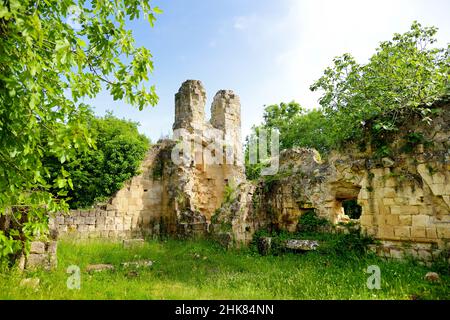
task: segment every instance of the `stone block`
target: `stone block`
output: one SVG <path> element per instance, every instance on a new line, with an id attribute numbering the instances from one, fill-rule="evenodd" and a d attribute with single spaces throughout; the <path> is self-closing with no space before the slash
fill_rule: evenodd
<path id="1" fill-rule="evenodd" d="M 80 216 L 79 217 L 75 217 L 74 220 L 74 224 L 81 225 L 85 223 L 85 218 Z"/>
<path id="2" fill-rule="evenodd" d="M 65 223 L 65 220 L 63 216 L 57 216 L 55 220 L 56 224 L 59 224 L 60 225 Z"/>
<path id="3" fill-rule="evenodd" d="M 411 226 L 412 222 L 412 216 L 410 215 L 398 215 L 399 223 L 400 226 Z"/>
<path id="4" fill-rule="evenodd" d="M 403 259 L 404 255 L 404 254 L 403 250 L 396 248 L 390 248 L 389 251 L 389 256 L 394 259 Z"/>
<path id="5" fill-rule="evenodd" d="M 27 258 L 26 259 L 26 263 L 25 268 L 27 269 L 44 268 L 48 268 L 49 260 L 48 254 L 44 253 L 45 254 L 29 254 Z"/>
<path id="6" fill-rule="evenodd" d="M 433 206 L 427 205 L 421 205 L 419 208 L 419 214 L 422 215 L 432 215 L 433 213 Z"/>
<path id="7" fill-rule="evenodd" d="M 397 194 L 396 190 L 394 188 L 390 187 L 387 187 L 383 189 L 383 198 L 395 198 Z"/>
<path id="8" fill-rule="evenodd" d="M 95 272 L 109 271 L 113 271 L 115 269 L 113 265 L 109 264 L 98 264 L 96 265 L 88 265 L 86 268 L 86 272 L 90 273 Z"/>
<path id="9" fill-rule="evenodd" d="M 47 251 L 49 255 L 56 255 L 57 253 L 57 241 L 50 241 L 48 244 L 48 246 Z"/>
<path id="10" fill-rule="evenodd" d="M 403 206 L 399 206 L 395 205 L 397 206 L 391 206 L 390 209 L 391 214 L 396 215 L 404 214 L 405 213 L 404 210 Z"/>
<path id="11" fill-rule="evenodd" d="M 394 233 L 395 237 L 406 238 L 410 238 L 411 236 L 411 227 L 395 227 L 394 229 Z"/>
<path id="12" fill-rule="evenodd" d="M 450 239 L 450 225 L 446 225 L 442 226 L 437 226 L 436 228 L 437 232 L 437 235 L 439 239 Z"/>
<path id="13" fill-rule="evenodd" d="M 383 198 L 383 204 L 386 206 L 390 206 L 395 205 L 395 201 L 394 198 Z"/>
<path id="14" fill-rule="evenodd" d="M 394 238 L 394 227 L 390 226 L 383 226 L 379 228 L 379 236 L 382 238 Z"/>
<path id="15" fill-rule="evenodd" d="M 437 231 L 435 227 L 427 227 L 426 230 L 426 237 L 432 239 L 436 239 L 437 237 Z"/>
<path id="16" fill-rule="evenodd" d="M 391 206 L 391 214 L 408 215 L 414 215 L 419 213 L 419 207 L 415 206 L 407 205 L 397 205 L 395 206 Z"/>
<path id="17" fill-rule="evenodd" d="M 45 245 L 45 243 L 43 242 L 37 241 L 33 241 L 32 243 L 31 241 L 30 253 L 35 254 L 42 254 L 46 252 Z"/>
<path id="18" fill-rule="evenodd" d="M 147 215 L 143 215 L 142 218 L 142 223 L 145 225 L 149 225 L 151 220 L 151 216 L 146 214 Z"/>
<path id="19" fill-rule="evenodd" d="M 431 243 L 415 243 L 414 246 L 417 250 L 426 250 L 430 251 L 432 248 L 433 244 Z"/>
<path id="20" fill-rule="evenodd" d="M 432 255 L 430 251 L 428 250 L 418 250 L 418 258 L 421 260 L 426 261 L 430 261 L 432 259 Z"/>
<path id="21" fill-rule="evenodd" d="M 109 231 L 107 230 L 103 230 L 105 231 L 100 231 L 100 234 L 102 238 L 108 238 L 109 234 Z"/>
<path id="22" fill-rule="evenodd" d="M 85 221 L 86 224 L 89 225 L 95 225 L 96 221 L 96 218 L 94 217 L 87 217 Z"/>
<path id="23" fill-rule="evenodd" d="M 66 225 L 70 225 L 74 224 L 74 218 L 72 217 L 65 217 L 65 223 Z"/>
<path id="24" fill-rule="evenodd" d="M 426 228 L 424 227 L 412 227 L 411 230 L 411 237 L 414 238 L 426 238 Z"/>
<path id="25" fill-rule="evenodd" d="M 26 288 L 37 290 L 39 287 L 40 283 L 40 279 L 38 278 L 25 278 L 20 281 L 20 286 L 23 287 L 28 287 Z"/>
<path id="26" fill-rule="evenodd" d="M 112 230 L 108 231 L 108 237 L 111 238 L 116 238 L 117 236 L 117 231 L 115 230 Z"/>
<path id="27" fill-rule="evenodd" d="M 373 223 L 373 215 L 365 214 L 364 214 L 360 217 L 360 221 L 361 225 L 372 225 Z"/>
<path id="28" fill-rule="evenodd" d="M 386 180 L 385 183 L 385 187 L 395 187 L 397 186 L 397 182 L 394 178 L 390 178 Z"/>
<path id="29" fill-rule="evenodd" d="M 127 224 L 131 225 L 132 223 L 132 217 L 130 216 L 125 216 L 123 219 L 123 223 L 126 224 Z"/>
<path id="30" fill-rule="evenodd" d="M 388 168 L 394 167 L 395 165 L 395 161 L 388 157 L 384 157 L 386 158 L 382 158 L 382 161 L 383 167 Z"/>
<path id="31" fill-rule="evenodd" d="M 412 226 L 417 226 L 426 227 L 430 225 L 430 216 L 426 215 L 416 215 L 412 217 Z"/>
<path id="32" fill-rule="evenodd" d="M 115 218 L 113 217 L 108 216 L 107 218 L 106 216 L 105 223 L 107 225 L 114 225 L 115 221 Z"/>
<path id="33" fill-rule="evenodd" d="M 393 214 L 385 216 L 385 220 L 387 225 L 394 226 L 398 226 L 399 224 L 399 215 L 391 215 Z"/>
<path id="34" fill-rule="evenodd" d="M 419 214 L 420 206 L 409 205 L 408 207 L 407 205 L 407 210 L 408 214 L 412 215 L 416 215 Z"/>
<path id="35" fill-rule="evenodd" d="M 107 217 L 115 217 L 116 215 L 116 211 L 114 210 L 108 210 L 107 213 Z"/>
<path id="36" fill-rule="evenodd" d="M 318 241 L 312 240 L 288 240 L 286 244 L 286 248 L 292 250 L 307 251 L 311 251 L 316 250 L 319 246 L 319 245 Z"/>

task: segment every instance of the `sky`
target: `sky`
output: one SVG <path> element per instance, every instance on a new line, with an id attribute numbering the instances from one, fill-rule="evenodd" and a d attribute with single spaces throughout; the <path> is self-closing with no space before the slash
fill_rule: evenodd
<path id="1" fill-rule="evenodd" d="M 139 131 L 145 134 L 155 142 L 163 136 L 170 134 L 174 118 L 174 96 L 183 81 L 190 79 L 201 80 L 206 89 L 207 97 L 206 113 L 209 119 L 211 100 L 219 89 L 231 89 L 241 97 L 242 137 L 250 133 L 251 126 L 261 123 L 265 105 L 294 101 L 299 102 L 304 108 L 314 108 L 319 106 L 317 101 L 321 94 L 311 92 L 309 88 L 322 74 L 326 67 L 330 66 L 334 57 L 350 52 L 361 63 L 365 63 L 375 51 L 380 41 L 391 40 L 393 34 L 407 32 L 413 21 L 417 19 L 423 26 L 435 26 L 439 28 L 437 36 L 439 46 L 444 47 L 450 42 L 450 0 L 440 0 L 271 0 L 155 0 L 151 2 L 165 11 L 158 17 L 153 29 L 145 20 L 129 23 L 128 28 L 132 30 L 138 46 L 144 46 L 150 49 L 153 55 L 155 69 L 148 84 L 156 86 L 159 102 L 154 108 L 150 106 L 141 111 L 123 102 L 114 101 L 105 91 L 88 103 L 93 106 L 96 114 L 102 116 L 108 110 L 112 110 L 116 116 L 140 122 Z"/>

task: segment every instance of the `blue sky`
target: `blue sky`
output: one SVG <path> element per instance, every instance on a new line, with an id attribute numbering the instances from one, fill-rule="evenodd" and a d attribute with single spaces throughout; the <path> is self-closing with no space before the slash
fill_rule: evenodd
<path id="1" fill-rule="evenodd" d="M 414 19 L 425 25 L 434 25 L 440 29 L 438 36 L 440 46 L 445 46 L 450 40 L 450 0 L 379 0 L 375 1 L 353 0 L 156 0 L 152 2 L 165 12 L 158 16 L 154 29 L 144 20 L 129 24 L 139 45 L 148 47 L 154 56 L 155 70 L 149 81 L 149 85 L 155 84 L 160 100 L 159 105 L 139 111 L 123 102 L 115 102 L 105 92 L 90 102 L 98 115 L 103 115 L 106 110 L 113 110 L 115 115 L 140 122 L 140 131 L 155 141 L 162 136 L 170 133 L 174 117 L 174 95 L 185 79 L 197 79 L 203 81 L 208 97 L 206 109 L 208 115 L 212 98 L 219 89 L 232 89 L 241 97 L 243 136 L 249 133 L 251 126 L 260 123 L 265 105 L 294 100 L 309 108 L 317 107 L 318 94 L 309 91 L 309 86 L 319 77 L 335 56 L 350 52 L 361 62 L 365 62 L 374 51 L 380 41 L 391 39 L 393 33 L 407 31 Z"/>

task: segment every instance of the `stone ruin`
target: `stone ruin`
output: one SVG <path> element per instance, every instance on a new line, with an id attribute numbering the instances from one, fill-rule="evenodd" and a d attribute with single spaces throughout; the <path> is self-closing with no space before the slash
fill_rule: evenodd
<path id="1" fill-rule="evenodd" d="M 242 157 L 240 106 L 240 98 L 231 90 L 221 90 L 214 97 L 211 108 L 211 119 L 206 122 L 205 115 L 206 93 L 201 81 L 189 80 L 184 82 L 175 97 L 175 109 L 174 134 L 172 139 L 161 140 L 150 149 L 140 168 L 141 173 L 132 179 L 105 204 L 89 210 L 72 210 L 69 216 L 59 215 L 51 220 L 51 227 L 61 236 L 71 235 L 79 238 L 159 236 L 164 234 L 186 236 L 202 236 L 207 234 L 211 218 L 216 210 L 222 206 L 226 186 L 239 185 L 245 178 Z"/>
<path id="2" fill-rule="evenodd" d="M 285 150 L 280 155 L 280 167 L 276 179 L 254 183 L 246 181 L 242 156 L 240 109 L 240 99 L 233 91 L 221 90 L 215 95 L 211 108 L 211 120 L 205 121 L 206 93 L 200 81 L 190 80 L 184 82 L 175 97 L 174 137 L 160 141 L 151 148 L 141 166 L 140 174 L 132 179 L 105 204 L 86 210 L 72 210 L 70 215 L 58 215 L 50 220 L 51 229 L 60 236 L 69 236 L 81 238 L 130 238 L 146 236 L 176 235 L 182 237 L 201 237 L 209 234 L 226 243 L 248 244 L 257 230 L 264 228 L 293 231 L 297 230 L 300 215 L 312 210 L 336 225 L 354 222 L 365 233 L 379 240 L 379 245 L 372 247 L 378 254 L 386 257 L 401 258 L 410 255 L 423 260 L 433 260 L 442 250 L 450 248 L 450 118 L 449 105 L 441 105 L 444 111 L 434 119 L 433 126 L 423 126 L 418 119 L 414 121 L 393 139 L 391 147 L 395 156 L 378 159 L 368 145 L 365 151 L 349 144 L 346 154 L 334 152 L 323 161 L 317 151 L 310 149 Z M 405 134 L 421 131 L 428 144 L 416 144 L 409 152 L 404 152 Z M 361 207 L 362 213 L 358 219 L 349 219 L 342 204 L 349 200 L 356 201 Z"/>

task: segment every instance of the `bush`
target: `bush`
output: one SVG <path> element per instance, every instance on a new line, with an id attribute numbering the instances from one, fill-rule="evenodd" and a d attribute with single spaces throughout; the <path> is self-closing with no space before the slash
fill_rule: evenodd
<path id="1" fill-rule="evenodd" d="M 433 271 L 438 273 L 442 275 L 450 276 L 450 250 L 446 249 L 447 250 L 443 250 L 435 260 L 432 265 L 431 268 Z"/>
<path id="2" fill-rule="evenodd" d="M 251 250 L 255 252 L 261 252 L 258 250 L 262 238 L 267 237 L 272 237 L 270 254 L 275 255 L 279 255 L 288 251 L 285 246 L 286 241 L 291 239 L 306 240 L 316 240 L 320 242 L 319 253 L 341 256 L 361 256 L 367 253 L 369 245 L 375 242 L 372 238 L 361 234 L 357 229 L 348 228 L 348 233 L 331 233 L 330 223 L 326 219 L 318 217 L 315 212 L 312 210 L 305 213 L 300 217 L 299 221 L 298 232 L 292 233 L 281 230 L 275 231 L 271 231 L 267 229 L 257 231 L 254 235 L 251 245 Z"/>
<path id="3" fill-rule="evenodd" d="M 352 255 L 361 256 L 367 253 L 368 246 L 375 241 L 370 237 L 363 235 L 358 231 L 351 231 L 347 234 L 339 233 L 330 238 L 325 245 L 319 248 L 320 251 L 327 254 L 334 254 L 340 256 L 350 256 Z"/>
<path id="4" fill-rule="evenodd" d="M 318 217 L 314 210 L 310 210 L 301 215 L 298 222 L 298 226 L 297 228 L 299 232 L 304 233 L 317 233 L 321 231 L 323 231 L 324 227 L 328 226 L 329 224 L 328 220 L 327 219 Z"/>

